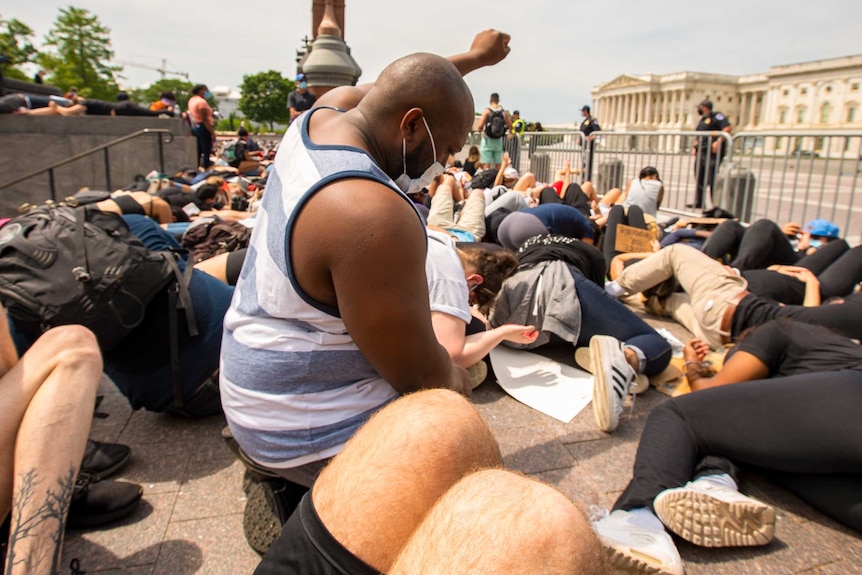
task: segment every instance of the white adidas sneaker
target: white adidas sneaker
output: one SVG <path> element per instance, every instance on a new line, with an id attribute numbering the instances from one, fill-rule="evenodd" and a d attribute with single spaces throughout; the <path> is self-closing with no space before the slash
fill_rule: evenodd
<path id="1" fill-rule="evenodd" d="M 600 335 L 591 337 L 590 344 L 590 361 L 594 377 L 594 385 L 592 406 L 596 422 L 601 431 L 612 432 L 617 428 L 625 399 L 630 392 L 636 379 L 636 373 L 626 359 L 620 342 L 615 337 Z"/>
<path id="2" fill-rule="evenodd" d="M 767 504 L 742 494 L 738 491 L 711 481 L 707 478 L 701 478 L 684 486 L 663 491 L 654 500 L 655 512 L 669 529 L 689 542 L 706 547 L 757 546 L 766 545 L 774 538 L 775 510 Z"/>
<path id="3" fill-rule="evenodd" d="M 586 371 L 592 374 L 593 373 L 589 347 L 580 347 L 575 350 L 575 358 L 576 364 Z M 648 376 L 641 374 L 637 374 L 635 382 L 635 393 L 639 395 L 645 392 L 649 389 L 650 383 Z"/>
<path id="4" fill-rule="evenodd" d="M 593 522 L 593 527 L 599 536 L 607 555 L 614 574 L 637 574 L 684 575 L 684 567 L 678 551 L 670 536 L 664 529 L 656 530 L 654 525 L 649 525 L 634 513 L 617 509 L 605 517 Z"/>

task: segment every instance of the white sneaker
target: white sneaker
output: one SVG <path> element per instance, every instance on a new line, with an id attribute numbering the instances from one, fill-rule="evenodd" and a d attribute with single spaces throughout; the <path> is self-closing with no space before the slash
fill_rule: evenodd
<path id="1" fill-rule="evenodd" d="M 610 336 L 596 335 L 590 339 L 590 359 L 594 377 L 594 385 L 592 406 L 596 422 L 601 431 L 611 432 L 617 428 L 625 399 L 630 392 L 636 379 L 636 373 L 626 359 L 620 341 Z"/>
<path id="2" fill-rule="evenodd" d="M 590 349 L 587 347 L 581 347 L 576 349 L 575 354 L 575 360 L 578 366 L 589 373 L 593 373 L 592 366 L 592 362 L 590 358 Z M 645 392 L 649 389 L 650 383 L 648 376 L 641 374 L 637 374 L 635 382 L 635 393 L 639 395 Z"/>
<path id="3" fill-rule="evenodd" d="M 684 575 L 684 567 L 678 551 L 669 534 L 663 530 L 656 530 L 653 526 L 645 525 L 641 518 L 627 511 L 618 510 L 593 523 L 593 527 L 599 536 L 607 555 L 614 574 L 639 574 Z"/>
<path id="4" fill-rule="evenodd" d="M 655 512 L 667 527 L 682 538 L 694 544 L 706 547 L 755 546 L 766 545 L 774 538 L 775 512 L 771 506 L 742 494 L 738 491 L 711 481 L 705 477 L 681 487 L 665 490 L 658 495 L 654 501 Z"/>

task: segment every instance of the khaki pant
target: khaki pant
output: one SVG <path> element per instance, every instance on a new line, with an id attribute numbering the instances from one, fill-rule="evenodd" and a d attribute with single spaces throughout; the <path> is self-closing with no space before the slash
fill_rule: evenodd
<path id="1" fill-rule="evenodd" d="M 619 285 L 631 293 L 637 293 L 655 286 L 674 276 L 686 292 L 673 294 L 666 299 L 663 307 L 682 325 L 713 348 L 721 348 L 723 336 L 730 337 L 729 332 L 722 332 L 721 325 L 724 314 L 731 300 L 748 286 L 746 280 L 730 271 L 721 264 L 690 246 L 675 244 L 662 249 L 649 257 L 626 268 L 616 280 Z"/>
<path id="2" fill-rule="evenodd" d="M 448 229 L 456 229 L 471 233 L 474 237 L 476 242 L 480 242 L 485 234 L 485 196 L 481 190 L 475 190 L 471 192 L 460 212 L 458 221 L 454 221 L 454 204 L 451 186 L 443 184 L 438 187 L 432 200 L 427 222 L 429 226 L 435 226 Z"/>

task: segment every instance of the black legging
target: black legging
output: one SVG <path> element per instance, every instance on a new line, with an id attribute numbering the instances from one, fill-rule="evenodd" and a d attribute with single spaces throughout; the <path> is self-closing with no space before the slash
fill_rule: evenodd
<path id="1" fill-rule="evenodd" d="M 794 250 L 787 237 L 776 223 L 767 219 L 761 219 L 746 228 L 738 222 L 730 220 L 724 222 L 715 229 L 703 247 L 703 252 L 712 258 L 729 261 L 731 265 L 743 271 L 751 269 L 763 269 L 774 264 L 792 265 L 797 263 L 800 257 Z"/>
<path id="2" fill-rule="evenodd" d="M 839 371 L 753 381 L 704 390 L 666 401 L 653 410 L 648 419 L 637 450 L 633 478 L 614 506 L 615 509 L 652 508 L 654 498 L 664 489 L 677 487 L 698 476 L 735 472 L 723 457 L 737 463 L 760 468 L 777 479 L 796 495 L 829 516 L 862 532 L 862 420 L 859 416 L 859 407 L 862 403 L 862 371 Z"/>
<path id="3" fill-rule="evenodd" d="M 824 300 L 833 297 L 845 296 L 853 292 L 856 285 L 862 281 L 862 246 L 858 246 L 851 249 L 844 239 L 829 241 L 812 254 L 801 258 L 797 264 L 812 271 L 819 278 L 821 296 Z"/>
<path id="4" fill-rule="evenodd" d="M 555 190 L 549 187 L 542 190 L 539 199 L 540 204 L 552 203 L 565 204 L 575 208 L 589 218 L 591 214 L 590 211 L 590 204 L 589 199 L 582 189 L 580 185 L 576 183 L 572 183 L 567 187 L 563 198 L 557 195 Z"/>
<path id="5" fill-rule="evenodd" d="M 628 208 L 628 213 L 622 205 L 618 204 L 611 207 L 602 239 L 602 249 L 608 268 L 605 273 L 609 272 L 611 260 L 622 252 L 615 251 L 617 225 L 621 224 L 645 230 L 648 230 L 645 220 L 643 211 L 639 206 L 633 205 Z"/>

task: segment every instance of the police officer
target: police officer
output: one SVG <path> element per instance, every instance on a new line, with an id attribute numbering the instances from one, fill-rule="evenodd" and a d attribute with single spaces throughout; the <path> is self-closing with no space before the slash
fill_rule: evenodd
<path id="1" fill-rule="evenodd" d="M 308 90 L 307 78 L 304 73 L 299 73 L 296 78 L 296 89 L 289 94 L 288 101 L 288 105 L 290 116 L 289 120 L 292 122 L 303 112 L 313 107 L 316 100 L 316 96 Z"/>
<path id="2" fill-rule="evenodd" d="M 688 208 L 704 209 L 704 189 L 708 184 L 710 191 L 710 198 L 714 200 L 714 185 L 715 177 L 722 160 L 726 154 L 725 141 L 719 134 L 719 132 L 731 133 L 732 127 L 726 116 L 722 112 L 713 112 L 713 102 L 707 99 L 698 104 L 697 110 L 701 118 L 695 131 L 711 132 L 709 137 L 697 137 L 692 153 L 695 157 L 694 165 L 696 182 L 696 201 L 692 204 L 687 204 Z"/>
<path id="3" fill-rule="evenodd" d="M 520 118 L 520 112 L 516 110 L 512 112 L 512 133 L 520 138 L 526 130 L 526 122 Z"/>
<path id="4" fill-rule="evenodd" d="M 580 125 L 580 131 L 583 133 L 586 140 L 586 160 L 584 164 L 585 181 L 591 181 L 592 170 L 593 166 L 594 143 L 595 137 L 594 132 L 599 132 L 601 128 L 597 120 L 591 116 L 591 107 L 586 105 L 582 107 L 582 113 L 584 120 Z"/>

